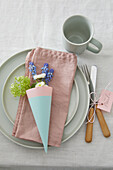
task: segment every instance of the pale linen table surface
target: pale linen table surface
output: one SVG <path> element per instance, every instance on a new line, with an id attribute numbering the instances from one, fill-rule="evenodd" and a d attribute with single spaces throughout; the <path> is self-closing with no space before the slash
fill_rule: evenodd
<path id="1" fill-rule="evenodd" d="M 103 44 L 103 48 L 101 52 L 97 55 L 86 51 L 78 57 L 78 64 L 86 64 L 89 66 L 95 64 L 98 66 L 97 89 L 98 96 L 101 91 L 113 78 L 113 0 L 0 0 L 0 65 L 5 61 L 12 55 L 16 53 L 29 48 L 33 48 L 38 46 L 42 47 L 51 48 L 57 50 L 64 50 L 62 43 L 62 33 L 61 29 L 63 23 L 66 18 L 72 15 L 80 14 L 88 17 L 94 25 L 95 29 L 94 37 L 98 39 Z M 92 143 L 88 144 L 84 141 L 85 135 L 85 122 L 82 126 L 78 132 L 68 141 L 62 144 L 60 148 L 53 148 L 49 149 L 46 155 L 43 150 L 34 150 L 25 148 L 17 145 L 12 142 L 0 133 L 0 168 L 3 169 L 17 169 L 15 170 L 22 169 L 49 169 L 47 170 L 56 169 L 77 169 L 81 170 L 84 169 L 88 170 L 97 169 L 113 169 L 113 108 L 110 113 L 104 113 L 104 116 L 107 122 L 111 132 L 111 137 L 107 138 L 103 137 L 97 118 L 96 119 L 94 125 L 93 139 Z M 109 89 L 113 91 L 113 82 Z"/>

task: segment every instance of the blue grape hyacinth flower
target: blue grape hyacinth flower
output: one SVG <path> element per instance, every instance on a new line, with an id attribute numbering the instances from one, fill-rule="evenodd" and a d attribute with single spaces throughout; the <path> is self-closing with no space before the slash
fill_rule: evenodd
<path id="1" fill-rule="evenodd" d="M 33 75 L 37 74 L 36 73 L 36 67 L 33 62 L 29 62 L 29 70 L 32 74 Z"/>
<path id="2" fill-rule="evenodd" d="M 47 77 L 51 80 L 53 76 L 54 70 L 52 69 L 51 68 L 47 74 Z"/>
<path id="3" fill-rule="evenodd" d="M 46 84 L 48 85 L 48 84 L 51 80 L 53 76 L 54 70 L 52 69 L 49 70 L 48 67 L 48 63 L 45 63 L 43 67 L 42 68 L 42 73 L 46 73 L 46 75 L 44 79 L 42 80 L 45 81 Z"/>
<path id="4" fill-rule="evenodd" d="M 46 75 L 49 69 L 48 68 L 48 63 L 45 63 L 43 67 L 41 68 L 42 72 L 42 73 L 46 73 Z"/>

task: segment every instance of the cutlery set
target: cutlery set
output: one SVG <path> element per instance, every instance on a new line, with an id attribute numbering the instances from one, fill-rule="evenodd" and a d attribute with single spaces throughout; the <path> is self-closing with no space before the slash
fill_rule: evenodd
<path id="1" fill-rule="evenodd" d="M 110 132 L 106 122 L 104 118 L 103 114 L 101 110 L 97 108 L 97 104 L 95 104 L 99 101 L 96 101 L 95 95 L 96 85 L 97 69 L 97 66 L 93 65 L 91 68 L 91 75 L 89 72 L 87 65 L 82 65 L 84 66 L 80 66 L 81 69 L 85 76 L 88 83 L 90 95 L 90 103 L 88 116 L 88 120 L 86 130 L 85 140 L 88 144 L 89 143 L 92 141 L 93 131 L 93 127 L 95 112 L 96 112 L 97 117 L 103 134 L 105 137 L 109 137 L 110 136 Z"/>

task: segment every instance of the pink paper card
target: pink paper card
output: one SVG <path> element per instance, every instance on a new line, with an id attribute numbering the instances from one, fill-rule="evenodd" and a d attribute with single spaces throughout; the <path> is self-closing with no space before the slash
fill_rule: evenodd
<path id="1" fill-rule="evenodd" d="M 97 109 L 98 108 L 104 111 L 109 112 L 110 112 L 112 106 L 113 100 L 113 92 L 108 91 L 108 90 L 103 89 L 100 96 L 100 100 L 99 98 Z"/>

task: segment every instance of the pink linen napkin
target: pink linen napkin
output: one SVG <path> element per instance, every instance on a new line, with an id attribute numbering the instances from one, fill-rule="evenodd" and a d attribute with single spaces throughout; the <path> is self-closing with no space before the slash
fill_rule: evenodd
<path id="1" fill-rule="evenodd" d="M 29 70 L 29 62 L 32 61 L 37 68 L 37 74 L 41 74 L 41 68 L 43 67 L 44 63 L 48 63 L 49 64 L 49 68 L 53 68 L 54 70 L 54 76 L 52 80 L 49 84 L 53 88 L 52 101 L 51 112 L 50 125 L 49 132 L 48 145 L 59 147 L 61 143 L 64 127 L 68 112 L 69 105 L 71 92 L 72 87 L 76 69 L 77 65 L 77 58 L 75 54 L 51 50 L 40 48 L 36 48 L 38 49 L 34 49 L 30 52 L 28 54 L 26 58 L 25 65 L 26 70 L 25 75 L 30 77 L 31 81 L 31 85 L 33 82 L 32 76 Z M 23 98 L 21 95 L 19 102 L 16 118 L 14 126 L 12 135 L 19 138 L 27 140 L 29 140 L 37 142 L 42 143 L 33 115 L 26 94 Z"/>

